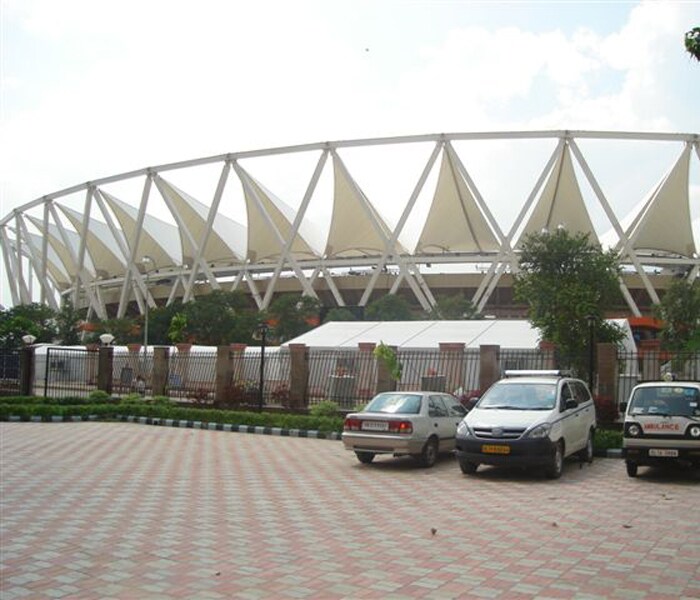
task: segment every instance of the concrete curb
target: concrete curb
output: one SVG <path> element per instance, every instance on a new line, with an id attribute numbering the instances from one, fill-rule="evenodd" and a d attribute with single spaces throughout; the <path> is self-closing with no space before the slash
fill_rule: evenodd
<path id="1" fill-rule="evenodd" d="M 316 439 L 341 440 L 341 435 L 336 432 L 325 433 L 316 430 L 290 429 L 249 425 L 241 425 L 205 422 L 131 416 L 127 415 L 117 415 L 117 421 L 149 425 L 233 432 L 266 435 L 275 435 L 285 437 L 294 437 Z M 54 423 L 63 422 L 100 421 L 99 417 L 92 415 L 87 416 L 70 416 L 34 417 L 27 419 L 17 416 L 8 416 L 6 422 L 50 422 Z"/>

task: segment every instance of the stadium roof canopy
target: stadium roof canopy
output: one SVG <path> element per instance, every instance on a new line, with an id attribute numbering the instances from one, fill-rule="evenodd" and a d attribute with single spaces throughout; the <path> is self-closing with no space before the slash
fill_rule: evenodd
<path id="1" fill-rule="evenodd" d="M 57 308 L 63 295 L 103 319 L 111 312 L 122 317 L 132 302 L 143 312 L 158 296 L 162 301 L 187 300 L 212 289 L 246 289 L 262 310 L 292 280 L 300 293 L 316 297 L 322 289 L 338 307 L 348 304 L 337 281 L 358 268 L 369 274 L 358 303 L 363 307 L 388 273 L 392 275 L 389 294 L 406 287 L 426 312 L 436 304 L 427 276 L 438 269 L 476 273 L 480 276 L 472 300 L 482 310 L 504 274 L 517 272 L 519 245 L 526 234 L 561 227 L 586 234 L 617 251 L 627 273 L 634 273 L 653 302 L 659 302 L 653 275 L 662 271 L 693 280 L 700 272 L 700 138 L 698 134 L 565 131 L 438 134 L 316 143 L 290 147 L 232 153 L 146 168 L 100 179 L 48 194 L 22 206 L 0 220 L 0 245 L 14 305 L 39 300 Z M 623 279 L 620 285 L 632 313 L 640 312 Z"/>

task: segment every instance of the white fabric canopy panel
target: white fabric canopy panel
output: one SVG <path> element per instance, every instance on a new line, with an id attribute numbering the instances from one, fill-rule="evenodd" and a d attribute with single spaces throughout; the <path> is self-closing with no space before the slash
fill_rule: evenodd
<path id="1" fill-rule="evenodd" d="M 654 303 L 658 301 L 664 278 L 699 276 L 700 256 L 692 224 L 700 219 L 700 136 L 690 133 L 636 133 L 569 131 L 455 133 L 337 141 L 232 153 L 155 166 L 94 180 L 37 198 L 0 219 L 0 243 L 13 303 L 35 301 L 34 295 L 51 296 L 53 303 L 67 294 L 99 313 L 116 304 L 121 316 L 135 300 L 140 311 L 155 303 L 145 289 L 154 283 L 143 276 L 146 255 L 155 263 L 149 270 L 166 270 L 173 287 L 159 286 L 160 301 L 190 300 L 212 289 L 244 289 L 262 311 L 268 308 L 276 293 L 295 293 L 324 298 L 324 306 L 365 305 L 379 294 L 405 292 L 426 312 L 435 306 L 436 294 L 468 291 L 471 300 L 483 310 L 499 287 L 513 284 L 507 273 L 517 272 L 518 245 L 526 234 L 562 226 L 571 231 L 587 233 L 594 242 L 609 228 L 624 266 L 624 277 Z M 624 181 L 634 176 L 635 164 L 613 170 L 623 182 L 601 184 L 590 164 L 602 164 L 595 152 L 605 152 L 607 140 L 643 145 L 648 159 L 664 143 L 653 172 L 664 174 L 648 193 L 648 182 L 626 195 Z M 303 155 L 318 157 L 313 172 L 304 171 L 305 185 L 285 186 L 285 167 L 254 177 L 240 166 L 254 164 L 256 159 L 283 161 Z M 510 183 L 524 143 L 552 144 L 557 148 L 542 161 L 532 160 L 520 181 Z M 499 140 L 498 160 L 479 163 L 474 150 L 480 143 Z M 488 178 L 508 179 L 497 201 L 483 190 L 495 190 Z M 632 314 L 640 313 L 634 299 L 621 280 L 621 288 Z M 361 160 L 370 148 L 382 149 L 382 160 Z M 212 198 L 196 198 L 191 188 L 216 190 Z M 405 150 L 421 147 L 421 160 L 406 160 Z M 449 273 L 463 273 L 471 279 L 463 284 Z M 624 209 L 610 201 L 609 190 L 619 203 L 624 199 Z M 392 162 L 391 148 L 401 149 Z M 123 190 L 120 198 L 106 190 Z M 170 171 L 179 188 L 169 181 Z M 397 173 L 406 180 L 396 184 Z M 139 198 L 132 193 L 142 185 Z M 71 208 L 57 202 L 64 198 Z"/>

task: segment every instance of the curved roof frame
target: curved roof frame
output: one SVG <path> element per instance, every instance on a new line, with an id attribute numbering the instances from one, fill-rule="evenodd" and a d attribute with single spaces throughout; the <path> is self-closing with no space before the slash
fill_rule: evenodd
<path id="1" fill-rule="evenodd" d="M 174 283 L 167 300 L 172 303 L 181 287 L 183 301 L 191 300 L 203 281 L 216 290 L 229 281 L 232 290 L 245 283 L 260 309 L 266 308 L 285 273 L 293 274 L 305 295 L 316 296 L 315 285 L 326 285 L 340 307 L 346 303 L 332 276 L 352 266 L 372 266 L 372 274 L 359 302 L 365 306 L 378 283 L 380 273 L 392 266 L 399 268 L 389 293 L 406 284 L 424 309 L 429 310 L 436 302 L 421 269 L 421 264 L 489 263 L 472 301 L 482 309 L 505 272 L 517 270 L 517 238 L 538 224 L 536 215 L 549 215 L 548 220 L 578 214 L 592 228 L 573 168 L 574 159 L 616 234 L 621 259 L 633 267 L 653 302 L 659 297 L 647 272 L 648 264 L 682 267 L 690 279 L 700 275 L 700 259 L 689 222 L 684 225 L 682 238 L 657 223 L 671 207 L 689 220 L 688 169 L 692 151 L 700 159 L 699 134 L 624 133 L 573 131 L 540 131 L 437 134 L 329 142 L 227 154 L 151 167 L 74 186 L 29 202 L 0 220 L 0 243 L 14 303 L 32 301 L 36 282 L 41 300 L 54 305 L 61 294 L 70 294 L 77 305 L 80 298 L 98 315 L 106 315 L 104 292 L 118 287 L 120 317 L 134 300 L 141 311 L 155 304 L 143 258 L 158 249 L 171 258 Z M 556 139 L 558 143 L 507 234 L 503 233 L 475 179 L 452 144 L 457 140 L 491 140 Z M 581 139 L 662 141 L 684 143 L 684 151 L 646 200 L 628 228 L 624 229 L 576 142 Z M 395 227 L 389 227 L 341 158 L 340 149 L 410 143 L 434 145 Z M 450 182 L 476 246 L 474 251 L 448 251 L 438 254 L 406 250 L 398 240 L 432 173 L 440 152 L 449 166 Z M 237 163 L 241 159 L 276 156 L 316 151 L 319 155 L 298 209 L 291 209 Z M 346 251 L 336 255 L 330 250 L 341 238 L 330 232 L 326 254 L 314 251 L 303 240 L 302 229 L 309 224 L 309 204 L 328 165 L 329 154 L 333 159 L 336 187 L 335 201 L 355 203 L 357 214 L 339 228 Z M 240 182 L 249 211 L 254 210 L 261 225 L 247 231 L 248 237 L 268 236 L 275 249 L 260 261 L 253 252 L 243 262 L 231 243 L 232 231 L 218 209 L 232 170 Z M 215 194 L 208 207 L 162 178 L 170 171 L 216 163 L 223 164 Z M 191 254 L 191 265 L 180 264 L 153 236 L 153 217 L 147 210 L 153 182 L 175 222 L 185 256 Z M 144 177 L 139 209 L 125 210 L 103 186 Z M 86 192 L 81 212 L 60 205 L 73 229 L 68 229 L 58 214 L 54 200 Z M 457 218 L 452 209 L 444 208 L 444 194 L 437 189 L 428 216 L 442 213 L 444 219 Z M 348 233 L 354 227 L 370 234 L 372 250 L 368 255 Z M 230 247 L 230 261 L 216 262 L 208 249 Z M 484 222 L 493 235 L 489 250 L 481 244 Z M 639 312 L 623 281 L 620 286 L 633 312 Z M 43 218 L 33 217 L 33 210 L 42 207 Z M 248 248 L 256 248 L 257 239 L 248 240 Z M 65 281 L 64 269 L 72 282 L 67 290 Z M 340 214 L 336 206 L 330 222 Z M 76 249 L 71 237 L 81 240 Z M 113 291 L 108 301 L 115 304 Z M 569 209 L 560 202 L 573 203 Z"/>

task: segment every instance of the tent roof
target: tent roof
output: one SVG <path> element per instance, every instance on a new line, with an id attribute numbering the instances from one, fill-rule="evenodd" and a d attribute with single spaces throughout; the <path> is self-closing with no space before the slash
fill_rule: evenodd
<path id="1" fill-rule="evenodd" d="M 368 321 L 328 322 L 282 345 L 303 344 L 313 348 L 357 348 L 359 343 L 382 343 L 404 349 L 419 349 L 438 348 L 440 343 L 464 343 L 466 348 L 477 348 L 482 345 L 497 345 L 507 349 L 532 349 L 538 347 L 541 336 L 539 330 L 533 327 L 528 320 L 485 319 L 481 320 L 403 321 Z M 628 322 L 624 319 L 610 320 L 623 328 L 626 336 L 622 345 L 628 350 L 634 350 L 634 342 Z"/>
<path id="2" fill-rule="evenodd" d="M 466 348 L 477 348 L 481 345 L 497 344 L 507 348 L 536 348 L 540 337 L 538 330 L 525 320 L 484 320 L 435 321 L 393 321 L 329 322 L 286 343 L 303 343 L 310 347 L 325 348 L 356 348 L 359 342 L 381 343 L 402 348 L 437 348 L 439 344 L 448 342 L 465 343 Z"/>

